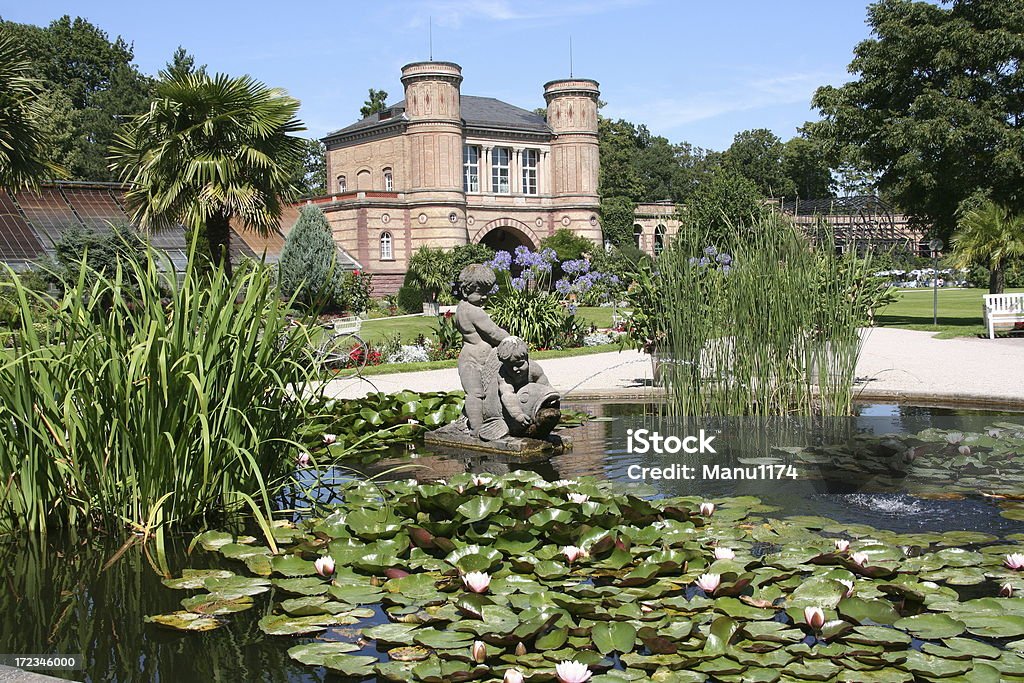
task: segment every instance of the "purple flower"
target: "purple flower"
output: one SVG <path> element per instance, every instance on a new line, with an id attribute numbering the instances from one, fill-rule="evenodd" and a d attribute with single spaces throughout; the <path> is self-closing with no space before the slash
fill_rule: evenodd
<path id="1" fill-rule="evenodd" d="M 731 268 L 729 265 L 723 265 L 722 270 L 723 274 L 727 274 L 730 272 Z"/>
<path id="2" fill-rule="evenodd" d="M 493 295 L 497 293 L 499 290 L 499 285 L 496 283 L 491 289 L 489 292 L 489 295 Z"/>
<path id="3" fill-rule="evenodd" d="M 719 264 L 728 265 L 732 263 L 732 257 L 727 253 L 723 252 L 723 253 L 717 255 L 716 260 Z"/>
<path id="4" fill-rule="evenodd" d="M 575 315 L 577 311 L 577 306 L 574 304 L 569 304 L 567 308 L 570 315 Z"/>
<path id="5" fill-rule="evenodd" d="M 705 257 L 701 257 L 699 261 L 698 260 L 698 265 L 703 268 L 709 265 L 711 261 L 710 260 L 706 255 Z"/>
<path id="6" fill-rule="evenodd" d="M 713 246 L 709 246 L 704 249 L 704 253 L 708 256 L 714 256 L 718 253 L 716 248 Z"/>
<path id="7" fill-rule="evenodd" d="M 497 251 L 492 260 L 486 263 L 487 266 L 498 272 L 508 271 L 512 262 L 512 255 L 507 251 Z"/>
<path id="8" fill-rule="evenodd" d="M 566 278 L 562 278 L 555 282 L 555 289 L 559 294 L 564 295 L 568 294 L 571 289 L 572 285 Z"/>
<path id="9" fill-rule="evenodd" d="M 526 280 L 521 277 L 516 277 L 511 280 L 511 285 L 515 290 L 520 292 L 524 290 L 526 286 Z"/>
<path id="10" fill-rule="evenodd" d="M 699 260 L 697 257 L 690 257 L 688 260 L 689 265 L 692 266 L 697 265 Z"/>

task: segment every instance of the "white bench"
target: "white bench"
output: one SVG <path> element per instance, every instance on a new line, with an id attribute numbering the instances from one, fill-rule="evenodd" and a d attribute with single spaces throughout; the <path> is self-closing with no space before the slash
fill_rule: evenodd
<path id="1" fill-rule="evenodd" d="M 995 339 L 995 325 L 1008 324 L 1012 327 L 1015 323 L 1024 322 L 1024 293 L 1006 293 L 1002 294 L 984 294 L 983 312 L 990 339 Z"/>

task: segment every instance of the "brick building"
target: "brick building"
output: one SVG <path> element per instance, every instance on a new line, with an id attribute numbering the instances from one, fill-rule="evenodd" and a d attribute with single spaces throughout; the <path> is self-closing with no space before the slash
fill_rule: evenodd
<path id="1" fill-rule="evenodd" d="M 602 233 L 599 221 L 598 82 L 576 78 L 549 81 L 543 88 L 548 117 L 492 98 L 461 94 L 462 68 L 455 63 L 430 61 L 407 64 L 400 75 L 406 98 L 382 111 L 326 136 L 328 196 L 309 200 L 325 211 L 337 243 L 375 277 L 375 295 L 393 293 L 400 285 L 412 254 L 422 246 L 453 247 L 468 243 L 482 243 L 496 249 L 512 249 L 521 244 L 535 249 L 543 238 L 564 227 L 601 244 Z"/>

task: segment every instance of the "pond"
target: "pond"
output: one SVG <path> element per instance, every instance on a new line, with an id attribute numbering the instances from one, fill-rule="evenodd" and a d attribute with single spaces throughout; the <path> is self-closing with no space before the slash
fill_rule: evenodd
<path id="1" fill-rule="evenodd" d="M 653 405 L 593 402 L 572 406 L 592 413 L 597 418 L 569 431 L 575 448 L 544 463 L 523 465 L 476 455 L 464 457 L 416 450 L 378 462 L 372 469 L 379 474 L 398 464 L 416 464 L 416 469 L 384 476 L 417 477 L 423 481 L 448 479 L 461 473 L 532 469 L 550 481 L 588 476 L 628 483 L 649 496 L 757 496 L 776 517 L 827 517 L 849 526 L 866 525 L 902 533 L 958 531 L 979 532 L 1005 537 L 1019 531 L 1023 512 L 1011 492 L 1023 493 L 1024 467 L 990 459 L 985 444 L 958 442 L 956 434 L 1012 429 L 1024 416 L 1002 413 L 879 405 L 861 406 L 857 419 L 824 424 L 724 422 L 699 424 L 663 420 Z M 141 547 L 52 537 L 43 542 L 22 540 L 0 544 L 0 566 L 4 567 L 0 599 L 0 653 L 85 654 L 86 670 L 60 674 L 80 681 L 339 681 L 323 668 L 310 668 L 289 658 L 287 649 L 310 638 L 263 635 L 257 623 L 281 598 L 255 597 L 255 608 L 229 616 L 227 626 L 207 633 L 180 634 L 144 624 L 144 616 L 176 611 L 183 594 L 163 586 L 152 559 Z M 703 429 L 716 437 L 717 454 L 669 456 L 628 452 L 629 429 L 681 435 Z M 706 462 L 743 469 L 793 466 L 796 477 L 736 480 L 632 478 L 637 471 L 675 464 L 693 466 L 698 472 Z M 173 542 L 167 560 L 175 577 L 185 568 L 235 567 L 217 553 L 198 550 L 186 555 L 186 539 Z M 372 606 L 375 616 L 358 625 L 332 629 L 328 638 L 351 636 L 360 627 L 385 620 L 379 606 Z M 955 477 L 937 474 L 936 459 L 955 464 Z M 896 432 L 906 435 L 901 441 L 870 438 Z M 371 644 L 362 654 L 378 654 Z"/>

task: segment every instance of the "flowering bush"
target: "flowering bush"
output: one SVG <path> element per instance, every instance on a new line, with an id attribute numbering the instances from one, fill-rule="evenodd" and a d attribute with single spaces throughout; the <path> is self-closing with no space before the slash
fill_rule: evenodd
<path id="1" fill-rule="evenodd" d="M 461 350 L 463 343 L 462 337 L 454 323 L 454 315 L 450 311 L 438 317 L 438 327 L 436 331 L 438 343 L 430 349 L 430 360 L 444 360 L 456 358 Z"/>
<path id="2" fill-rule="evenodd" d="M 372 274 L 366 273 L 359 270 L 355 270 L 344 278 L 344 289 L 347 302 L 347 307 L 354 313 L 361 313 L 367 310 L 370 300 L 370 293 L 372 289 Z"/>
<path id="3" fill-rule="evenodd" d="M 345 367 L 350 368 L 357 367 L 363 365 L 364 353 L 365 355 L 365 366 L 371 366 L 380 365 L 383 361 L 383 357 L 380 351 L 367 344 L 365 351 L 363 346 L 355 343 L 349 352 L 347 361 Z"/>

